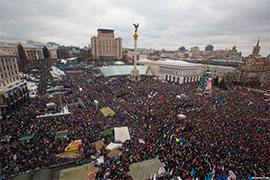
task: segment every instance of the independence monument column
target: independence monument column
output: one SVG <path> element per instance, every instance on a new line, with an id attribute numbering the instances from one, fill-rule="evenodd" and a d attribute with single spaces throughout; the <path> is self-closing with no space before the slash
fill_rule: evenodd
<path id="1" fill-rule="evenodd" d="M 135 28 L 135 32 L 133 36 L 134 40 L 134 67 L 132 71 L 131 72 L 131 79 L 136 81 L 137 80 L 139 81 L 140 80 L 140 76 L 139 71 L 137 67 L 137 38 L 138 40 L 137 30 L 139 26 L 139 23 L 135 24 L 133 24 Z"/>

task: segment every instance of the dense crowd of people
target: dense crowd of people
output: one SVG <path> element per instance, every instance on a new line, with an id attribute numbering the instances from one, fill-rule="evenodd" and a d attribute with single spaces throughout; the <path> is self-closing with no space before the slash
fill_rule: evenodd
<path id="1" fill-rule="evenodd" d="M 69 161 L 70 159 L 54 156 L 64 151 L 70 142 L 77 139 L 81 139 L 83 143 L 83 159 L 91 161 L 94 156 L 105 156 L 105 163 L 98 166 L 99 170 L 96 175 L 96 179 L 132 179 L 128 174 L 129 166 L 133 163 L 156 158 L 165 164 L 164 178 L 169 179 L 176 175 L 185 180 L 195 178 L 202 179 L 226 179 L 231 171 L 240 179 L 247 179 L 251 177 L 269 177 L 270 161 L 269 157 L 270 147 L 270 117 L 269 104 L 262 95 L 254 93 L 240 87 L 229 87 L 227 91 L 214 87 L 210 95 L 204 95 L 196 92 L 198 83 L 178 84 L 162 82 L 155 78 L 142 76 L 142 80 L 137 82 L 131 81 L 126 77 L 106 78 L 102 76 L 96 77 L 89 71 L 84 71 L 80 73 L 68 73 L 59 81 L 52 81 L 49 72 L 50 64 L 40 64 L 35 67 L 39 70 L 41 78 L 39 86 L 40 95 L 32 99 L 29 103 L 5 114 L 0 122 L 1 142 L 0 149 L 1 171 L 2 176 L 7 178 L 31 170 Z M 107 151 L 97 152 L 93 143 L 102 139 L 102 131 L 107 128 L 121 127 L 127 125 L 132 139 L 125 141 L 120 149 L 122 153 L 118 162 L 106 157 Z M 71 115 L 55 117 L 50 119 L 41 119 L 35 117 L 45 112 L 46 104 L 52 102 L 59 107 L 63 104 L 67 104 L 77 101 L 77 97 L 81 99 L 85 107 L 77 106 L 70 107 Z M 49 81 L 51 86 L 69 86 L 73 92 L 49 97 L 46 91 Z M 117 113 L 111 117 L 105 117 L 97 110 L 103 107 L 109 107 Z M 68 130 L 68 138 L 55 140 L 56 132 Z M 34 134 L 34 138 L 26 142 L 19 142 L 18 138 L 24 134 Z M 114 139 L 107 138 L 103 140 L 105 144 L 110 144 Z M 185 115 L 187 119 L 181 119 L 176 116 L 181 113 Z M 140 143 L 138 139 L 142 139 L 146 143 Z M 94 101 L 98 100 L 98 108 Z M 181 94 L 185 96 L 176 96 Z"/>

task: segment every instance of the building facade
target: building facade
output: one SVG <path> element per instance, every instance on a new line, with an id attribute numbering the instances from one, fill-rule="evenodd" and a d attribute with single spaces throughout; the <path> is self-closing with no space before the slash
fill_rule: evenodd
<path id="1" fill-rule="evenodd" d="M 27 58 L 27 60 L 31 61 L 34 60 L 39 60 L 44 59 L 43 50 L 43 48 L 41 47 L 34 46 L 32 45 L 24 44 L 22 45 L 24 50 L 24 51 Z"/>
<path id="2" fill-rule="evenodd" d="M 0 51 L 0 77 L 1 75 L 0 82 L 0 111 L 3 112 L 8 111 L 6 110 L 11 109 L 29 98 L 28 91 L 26 86 L 26 82 L 20 79 L 20 78 L 17 61 L 17 56 L 14 55 L 3 51 Z"/>
<path id="3" fill-rule="evenodd" d="M 45 43 L 35 41 L 31 40 L 27 40 L 27 45 L 33 46 L 37 48 L 42 49 L 44 48 L 44 46 L 48 49 L 49 53 L 49 59 L 56 59 L 58 58 L 57 54 L 57 50 L 60 45 L 57 45 L 59 44 L 53 42 Z"/>
<path id="4" fill-rule="evenodd" d="M 205 65 L 204 63 L 201 73 L 203 73 L 205 71 L 210 71 L 211 73 L 211 77 L 214 78 L 218 77 L 218 79 L 220 82 L 223 78 L 226 81 L 232 81 L 233 76 L 237 68 L 236 68 L 229 66 L 210 65 Z"/>
<path id="5" fill-rule="evenodd" d="M 170 59 L 164 60 L 152 61 L 147 59 L 142 60 L 144 59 L 138 61 L 139 64 L 143 64 L 149 66 L 153 75 L 155 75 L 165 81 L 177 83 L 181 84 L 186 83 L 200 81 L 201 72 L 202 66 L 201 64 L 189 63 L 184 61 L 178 60 L 168 60 Z"/>
<path id="6" fill-rule="evenodd" d="M 52 48 L 48 48 L 49 54 L 49 59 L 57 59 L 58 58 L 57 53 L 57 49 Z"/>
<path id="7" fill-rule="evenodd" d="M 96 37 L 92 37 L 91 40 L 91 54 L 94 59 L 122 59 L 122 39 L 120 38 L 115 38 L 114 35 L 114 30 L 106 29 L 98 29 L 98 36 Z"/>
<path id="8" fill-rule="evenodd" d="M 252 54 L 242 60 L 242 63 L 238 66 L 236 75 L 235 80 L 236 81 L 243 84 L 247 83 L 258 82 L 262 82 L 266 81 L 269 82 L 270 80 L 270 60 L 269 60 L 266 58 L 261 57 L 259 54 L 260 48 L 259 44 L 259 40 L 258 39 L 256 46 L 254 46 Z"/>
<path id="9" fill-rule="evenodd" d="M 18 49 L 16 45 L 12 45 L 7 43 L 1 42 L 0 45 L 0 51 L 2 51 L 12 54 L 16 56 L 18 56 Z"/>

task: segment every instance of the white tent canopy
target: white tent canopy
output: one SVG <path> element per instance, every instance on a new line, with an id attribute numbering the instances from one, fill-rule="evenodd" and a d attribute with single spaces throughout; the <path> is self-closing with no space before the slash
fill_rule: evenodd
<path id="1" fill-rule="evenodd" d="M 120 143 L 115 143 L 111 142 L 106 148 L 108 150 L 110 150 L 118 148 L 122 146 L 122 144 Z"/>
<path id="2" fill-rule="evenodd" d="M 118 142 L 125 142 L 126 140 L 130 140 L 130 134 L 128 128 L 129 127 L 115 127 L 114 129 L 115 137 L 115 141 Z"/>
<path id="3" fill-rule="evenodd" d="M 179 114 L 176 116 L 180 119 L 185 119 L 186 117 L 187 116 L 183 114 Z"/>
<path id="4" fill-rule="evenodd" d="M 156 177 L 161 177 L 163 176 L 165 172 L 164 165 L 159 159 L 150 159 L 152 160 L 147 160 L 140 162 L 131 164 L 129 168 L 131 170 L 127 173 L 135 180 L 139 180 L 150 179 L 155 176 Z M 154 177 L 153 179 L 155 179 Z"/>

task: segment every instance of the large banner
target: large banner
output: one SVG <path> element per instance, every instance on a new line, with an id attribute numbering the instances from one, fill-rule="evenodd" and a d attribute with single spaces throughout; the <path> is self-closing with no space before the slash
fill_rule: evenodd
<path id="1" fill-rule="evenodd" d="M 207 82 L 207 84 L 205 90 L 206 91 L 212 90 L 212 80 L 210 79 L 205 81 Z"/>

